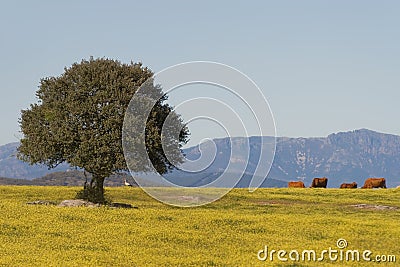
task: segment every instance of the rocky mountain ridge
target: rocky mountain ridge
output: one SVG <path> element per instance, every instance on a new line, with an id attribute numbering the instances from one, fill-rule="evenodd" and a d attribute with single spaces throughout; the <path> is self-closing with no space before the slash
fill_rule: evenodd
<path id="1" fill-rule="evenodd" d="M 250 155 L 247 166 L 242 178 L 238 183 L 237 187 L 247 187 L 256 167 L 261 147 L 261 140 L 271 143 L 275 138 L 276 142 L 275 157 L 270 171 L 262 186 L 267 187 L 284 187 L 288 181 L 297 180 L 303 180 L 307 186 L 311 183 L 312 178 L 325 176 L 329 178 L 328 187 L 338 187 L 343 182 L 356 182 L 361 186 L 364 180 L 369 177 L 386 177 L 388 187 L 394 187 L 400 185 L 400 136 L 381 133 L 365 129 L 355 130 L 355 131 L 335 133 L 326 137 L 312 138 L 264 137 L 249 137 L 219 138 L 213 140 L 213 145 L 202 145 L 201 150 L 202 154 L 212 153 L 211 149 L 216 149 L 216 157 L 210 166 L 199 172 L 189 174 L 181 171 L 174 171 L 166 176 L 172 181 L 180 185 L 191 186 L 197 186 L 206 184 L 218 178 L 224 171 L 228 163 L 231 163 L 230 174 L 233 178 L 243 174 L 235 171 L 235 166 L 239 166 L 246 158 L 238 153 L 231 158 L 230 154 L 234 146 L 241 146 L 248 141 L 250 148 Z M 17 178 L 30 180 L 44 176 L 50 173 L 71 170 L 66 163 L 52 170 L 48 170 L 45 166 L 31 165 L 20 161 L 15 156 L 18 143 L 12 143 L 0 147 L 0 177 Z M 183 150 L 187 158 L 192 160 L 198 158 L 200 154 L 199 145 Z"/>

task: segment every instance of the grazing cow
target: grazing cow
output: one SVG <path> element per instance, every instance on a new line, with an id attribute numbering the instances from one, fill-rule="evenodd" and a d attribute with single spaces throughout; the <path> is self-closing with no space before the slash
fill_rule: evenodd
<path id="1" fill-rule="evenodd" d="M 357 188 L 357 183 L 355 182 L 351 182 L 353 183 L 342 183 L 340 186 L 341 189 L 346 188 Z"/>
<path id="2" fill-rule="evenodd" d="M 363 187 L 361 188 L 386 188 L 386 182 L 385 178 L 369 178 L 367 179 L 366 179 Z"/>
<path id="3" fill-rule="evenodd" d="M 328 178 L 324 177 L 322 178 L 314 178 L 310 187 L 313 188 L 318 188 L 316 187 L 322 188 L 326 188 L 328 180 Z"/>
<path id="4" fill-rule="evenodd" d="M 301 181 L 290 181 L 292 182 L 288 182 L 288 187 L 291 188 L 305 188 L 305 186 L 303 182 Z"/>

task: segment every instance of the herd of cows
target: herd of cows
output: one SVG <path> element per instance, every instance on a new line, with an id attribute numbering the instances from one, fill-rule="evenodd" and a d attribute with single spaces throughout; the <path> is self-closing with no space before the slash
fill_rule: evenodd
<path id="1" fill-rule="evenodd" d="M 385 178 L 369 178 L 365 180 L 364 185 L 364 186 L 360 188 L 368 188 L 370 189 L 375 188 L 386 188 L 386 182 Z M 328 178 L 324 177 L 322 178 L 314 178 L 310 187 L 311 188 L 327 188 Z M 292 182 L 288 182 L 288 187 L 291 188 L 305 188 L 304 182 L 300 181 L 290 181 Z M 355 182 L 351 183 L 342 183 L 339 187 L 343 189 L 346 188 L 357 188 L 357 184 L 358 183 Z"/>

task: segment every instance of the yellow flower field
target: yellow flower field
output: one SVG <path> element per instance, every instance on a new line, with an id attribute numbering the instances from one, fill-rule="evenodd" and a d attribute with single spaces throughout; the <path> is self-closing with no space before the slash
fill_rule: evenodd
<path id="1" fill-rule="evenodd" d="M 130 203 L 139 209 L 129 209 L 45 206 L 41 205 L 26 205 L 27 201 L 44 200 L 59 202 L 65 199 L 72 199 L 80 188 L 69 187 L 0 186 L 0 266 L 337 266 L 400 266 L 400 209 L 356 208 L 352 204 L 368 204 L 400 207 L 400 190 L 392 189 L 383 190 L 295 189 L 260 189 L 251 194 L 245 189 L 235 189 L 219 201 L 201 207 L 191 208 L 171 207 L 155 201 L 138 188 L 107 188 L 107 194 L 116 202 Z M 348 250 L 371 251 L 370 259 L 375 260 L 375 255 L 396 256 L 395 261 L 383 263 L 339 260 L 331 261 L 326 254 L 323 261 L 301 260 L 291 260 L 288 254 L 295 258 L 295 251 L 315 250 L 319 258 L 322 250 L 335 249 L 339 251 L 336 241 L 342 238 L 348 242 L 343 254 Z M 262 249 L 276 250 L 271 262 L 269 256 L 263 261 L 257 258 L 265 256 Z M 279 249 L 287 252 L 282 258 L 287 261 L 277 259 Z"/>

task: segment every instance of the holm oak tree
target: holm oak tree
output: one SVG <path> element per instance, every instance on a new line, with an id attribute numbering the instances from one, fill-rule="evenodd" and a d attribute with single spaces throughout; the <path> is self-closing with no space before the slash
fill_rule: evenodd
<path id="1" fill-rule="evenodd" d="M 187 142 L 189 132 L 179 115 L 166 103 L 167 97 L 162 91 L 160 85 L 154 85 L 152 80 L 153 72 L 139 63 L 124 64 L 116 60 L 102 58 L 96 59 L 91 58 L 74 64 L 70 67 L 64 69 L 64 73 L 57 77 L 49 77 L 41 79 L 39 88 L 36 94 L 38 102 L 33 104 L 27 109 L 21 111 L 20 125 L 23 136 L 18 151 L 19 158 L 32 164 L 45 164 L 51 169 L 64 162 L 81 169 L 91 174 L 91 183 L 85 183 L 83 191 L 79 195 L 84 198 L 99 203 L 106 203 L 103 186 L 105 178 L 115 173 L 128 170 L 127 163 L 124 154 L 122 140 L 125 113 L 133 96 L 141 85 L 146 83 L 142 92 L 144 104 L 148 99 L 157 100 L 146 120 L 145 133 L 145 147 L 154 169 L 163 174 L 184 160 L 180 150 L 181 146 Z M 129 158 L 130 162 L 129 166 L 135 166 L 133 171 L 142 172 L 152 170 L 143 159 L 144 155 L 136 155 Z M 172 128 L 180 129 L 180 134 L 173 141 L 173 136 L 165 137 L 162 128 L 167 117 L 172 118 Z M 162 143 L 169 142 L 180 148 L 167 157 L 163 151 Z M 128 143 L 141 142 L 135 139 L 135 132 L 133 128 L 128 136 Z"/>

